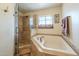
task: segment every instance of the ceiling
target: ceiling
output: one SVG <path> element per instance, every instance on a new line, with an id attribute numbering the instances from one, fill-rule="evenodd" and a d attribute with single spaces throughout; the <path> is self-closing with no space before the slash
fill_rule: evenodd
<path id="1" fill-rule="evenodd" d="M 47 8 L 54 7 L 61 5 L 60 3 L 20 3 L 18 4 L 19 6 L 19 11 L 22 12 L 27 12 L 36 10 L 43 9 Z"/>

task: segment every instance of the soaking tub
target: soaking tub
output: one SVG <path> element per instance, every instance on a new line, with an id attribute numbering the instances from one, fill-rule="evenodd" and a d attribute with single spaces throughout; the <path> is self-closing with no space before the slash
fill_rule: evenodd
<path id="1" fill-rule="evenodd" d="M 62 56 L 68 56 L 66 55 L 70 56 L 73 55 L 77 55 L 73 49 L 69 46 L 61 36 L 57 36 L 43 35 L 37 35 L 33 37 L 32 36 L 32 40 L 37 49 L 41 52 L 53 55 Z"/>

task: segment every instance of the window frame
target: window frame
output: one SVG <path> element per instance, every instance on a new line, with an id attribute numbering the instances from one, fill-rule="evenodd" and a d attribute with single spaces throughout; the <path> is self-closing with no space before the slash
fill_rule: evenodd
<path id="1" fill-rule="evenodd" d="M 53 28 L 53 17 L 50 15 L 46 15 L 44 16 L 39 16 L 38 19 L 38 28 L 41 29 L 49 29 Z M 52 25 L 48 24 L 50 25 L 46 25 L 46 19 L 47 21 L 46 17 L 48 16 L 51 16 L 52 18 Z M 40 17 L 45 17 L 45 25 L 39 25 L 39 21 Z"/>

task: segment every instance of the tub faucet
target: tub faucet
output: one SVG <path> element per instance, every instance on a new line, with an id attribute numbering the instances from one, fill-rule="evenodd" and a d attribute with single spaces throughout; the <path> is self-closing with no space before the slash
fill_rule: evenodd
<path id="1" fill-rule="evenodd" d="M 44 36 L 41 36 L 40 38 L 40 42 L 42 42 L 42 38 L 44 38 Z"/>

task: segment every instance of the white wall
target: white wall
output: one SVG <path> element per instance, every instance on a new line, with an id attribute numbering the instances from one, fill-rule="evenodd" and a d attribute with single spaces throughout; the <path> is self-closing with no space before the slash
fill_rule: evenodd
<path id="1" fill-rule="evenodd" d="M 0 4 L 0 55 L 7 55 L 5 56 L 9 55 L 13 55 L 14 53 L 14 15 L 13 17 L 14 11 L 14 5 L 16 4 L 7 4 L 3 3 L 5 4 Z M 8 5 L 8 12 L 6 13 L 5 14 L 4 10 Z"/>
<path id="2" fill-rule="evenodd" d="M 44 15 L 49 15 L 54 16 L 56 14 L 60 14 L 60 19 L 61 17 L 61 13 L 62 15 L 61 10 L 61 6 L 56 7 L 52 8 L 51 8 L 39 10 L 26 13 L 25 15 L 31 15 L 29 16 L 35 15 L 39 16 Z M 62 23 L 56 24 L 54 22 L 54 28 L 48 29 L 38 29 L 37 27 L 36 32 L 38 33 L 51 34 L 57 34 L 61 35 L 61 24 Z M 59 21 L 61 22 L 61 20 Z M 37 18 L 37 20 L 38 20 L 38 19 Z"/>
<path id="3" fill-rule="evenodd" d="M 79 4 L 75 3 L 69 3 L 71 4 L 66 3 L 68 4 L 63 4 L 63 17 L 67 16 L 71 16 L 72 20 L 72 38 L 74 39 L 71 40 L 75 46 L 77 46 L 78 49 L 79 47 Z"/>

